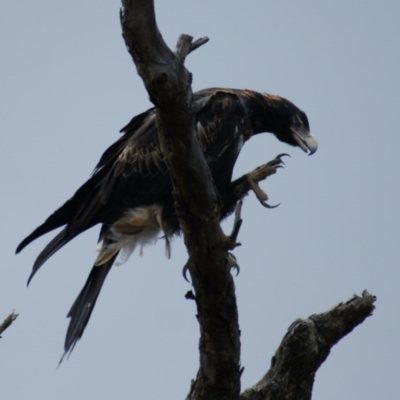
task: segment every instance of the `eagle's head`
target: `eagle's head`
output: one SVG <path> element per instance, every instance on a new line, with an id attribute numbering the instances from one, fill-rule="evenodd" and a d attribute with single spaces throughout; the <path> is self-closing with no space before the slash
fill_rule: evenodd
<path id="1" fill-rule="evenodd" d="M 283 142 L 299 147 L 309 155 L 315 153 L 318 147 L 318 142 L 310 132 L 310 128 L 307 116 L 306 114 L 292 103 L 284 98 L 280 98 L 280 100 L 275 102 L 275 107 L 273 114 L 273 128 L 272 130 L 276 137 Z"/>

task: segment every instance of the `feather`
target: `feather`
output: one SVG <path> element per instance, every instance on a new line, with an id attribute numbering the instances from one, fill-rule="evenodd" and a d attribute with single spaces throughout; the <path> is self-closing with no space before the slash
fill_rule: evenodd
<path id="1" fill-rule="evenodd" d="M 33 266 L 32 271 L 28 279 L 27 286 L 29 284 L 33 277 L 42 265 L 56 252 L 67 243 L 71 240 L 68 236 L 67 232 L 67 228 L 64 228 L 59 234 L 54 237 L 42 251 L 37 258 Z"/>
<path id="2" fill-rule="evenodd" d="M 70 354 L 81 337 L 89 320 L 104 282 L 114 262 L 115 257 L 111 259 L 101 267 L 93 266 L 93 267 L 84 286 L 76 299 L 67 316 L 70 320 L 66 336 L 64 347 L 64 353 L 60 361 L 60 365 L 66 355 Z"/>
<path id="3" fill-rule="evenodd" d="M 161 208 L 158 206 L 152 206 L 150 207 L 140 207 L 128 210 L 121 218 L 114 223 L 109 232 L 100 249 L 100 252 L 95 262 L 95 266 L 100 266 L 107 262 L 118 253 L 119 255 L 115 265 L 121 265 L 126 262 L 138 245 L 141 249 L 146 245 L 155 242 L 162 227 Z"/>

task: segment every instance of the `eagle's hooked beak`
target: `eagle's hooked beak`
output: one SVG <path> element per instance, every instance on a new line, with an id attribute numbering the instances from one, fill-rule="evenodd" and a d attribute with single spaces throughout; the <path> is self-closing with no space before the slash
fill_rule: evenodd
<path id="1" fill-rule="evenodd" d="M 307 153 L 309 152 L 309 156 L 316 152 L 318 148 L 318 143 L 316 139 L 314 137 L 304 126 L 305 125 L 301 125 L 295 128 L 293 126 L 291 129 L 293 133 L 293 137 L 296 142 L 301 149 Z"/>

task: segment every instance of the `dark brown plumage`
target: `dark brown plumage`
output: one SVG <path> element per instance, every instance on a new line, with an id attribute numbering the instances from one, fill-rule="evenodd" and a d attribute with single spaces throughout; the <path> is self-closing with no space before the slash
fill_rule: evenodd
<path id="1" fill-rule="evenodd" d="M 76 236 L 97 224 L 102 224 L 100 235 L 101 248 L 98 257 L 84 286 L 68 314 L 70 320 L 65 343 L 65 353 L 71 352 L 83 333 L 105 279 L 115 261 L 123 263 L 137 246 L 142 246 L 155 238 L 162 232 L 169 247 L 169 238 L 180 230 L 173 204 L 171 182 L 164 156 L 161 150 L 155 124 L 155 109 L 153 108 L 133 118 L 121 131 L 124 135 L 105 151 L 91 176 L 68 201 L 53 213 L 48 219 L 21 242 L 17 249 L 17 253 L 38 237 L 54 229 L 65 226 L 36 258 L 28 283 L 47 259 Z M 204 153 L 223 204 L 221 219 L 232 213 L 239 196 L 231 180 L 235 162 L 244 143 L 254 135 L 263 132 L 271 132 L 281 141 L 294 146 L 298 146 L 311 154 L 317 150 L 317 143 L 310 133 L 307 116 L 292 103 L 280 97 L 246 90 L 212 88 L 195 93 L 194 97 L 197 109 L 195 128 L 199 143 Z"/>

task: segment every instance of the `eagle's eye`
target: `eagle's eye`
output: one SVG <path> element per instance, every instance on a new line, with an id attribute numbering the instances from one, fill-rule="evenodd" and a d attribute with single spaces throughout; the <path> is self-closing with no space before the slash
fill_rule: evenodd
<path id="1" fill-rule="evenodd" d="M 296 114 L 293 118 L 293 125 L 297 127 L 301 125 L 302 123 L 301 119 L 300 119 L 299 115 Z"/>

